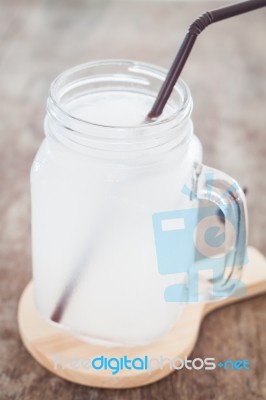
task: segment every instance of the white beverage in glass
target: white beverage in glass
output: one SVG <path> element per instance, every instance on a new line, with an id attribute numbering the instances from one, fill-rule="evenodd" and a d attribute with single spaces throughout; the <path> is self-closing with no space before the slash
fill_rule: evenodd
<path id="1" fill-rule="evenodd" d="M 165 287 L 185 281 L 185 274 L 160 274 L 158 269 L 152 219 L 154 213 L 191 208 L 191 199 L 181 191 L 183 187 L 191 184 L 194 162 L 201 162 L 201 146 L 193 131 L 193 126 L 190 117 L 192 102 L 188 88 L 182 81 L 177 84 L 160 120 L 148 124 L 144 121 L 165 76 L 165 71 L 153 66 L 127 61 L 106 61 L 79 66 L 62 74 L 52 84 L 48 102 L 45 129 L 46 136 L 33 163 L 31 176 L 32 198 L 32 226 L 34 291 L 37 308 L 44 318 L 88 341 L 111 346 L 115 345 L 136 346 L 156 341 L 172 328 L 183 310 L 184 302 L 166 302 L 164 296 Z M 187 257 L 193 258 L 193 245 Z"/>

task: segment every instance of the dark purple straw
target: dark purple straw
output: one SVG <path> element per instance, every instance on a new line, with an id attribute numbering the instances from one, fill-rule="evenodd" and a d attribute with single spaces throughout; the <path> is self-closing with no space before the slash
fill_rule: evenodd
<path id="1" fill-rule="evenodd" d="M 181 73 L 198 35 L 208 26 L 213 23 L 260 8 L 266 6 L 266 0 L 250 0 L 248 1 L 238 3 L 207 12 L 198 18 L 191 24 L 171 67 L 164 82 L 154 103 L 152 108 L 147 117 L 147 120 L 155 119 L 161 115 L 166 104 Z"/>
<path id="2" fill-rule="evenodd" d="M 156 118 L 161 114 L 168 99 L 172 92 L 174 86 L 178 79 L 197 37 L 206 27 L 212 23 L 231 17 L 266 6 L 266 0 L 251 0 L 240 3 L 208 12 L 207 12 L 197 19 L 190 27 L 186 36 L 171 67 L 164 83 L 150 112 L 147 117 L 147 120 Z M 84 267 L 85 260 L 83 258 L 67 281 L 68 282 L 61 294 L 57 303 L 52 313 L 51 318 L 54 322 L 60 322 L 63 317 L 78 281 L 80 280 Z M 92 247 L 90 249 L 91 252 Z"/>

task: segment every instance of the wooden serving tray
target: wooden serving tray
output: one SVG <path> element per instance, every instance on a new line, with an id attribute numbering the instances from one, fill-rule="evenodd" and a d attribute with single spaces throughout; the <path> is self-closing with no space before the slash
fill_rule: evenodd
<path id="1" fill-rule="evenodd" d="M 266 291 L 266 258 L 254 248 L 249 247 L 248 253 L 249 257 L 249 264 L 244 267 L 242 279 L 247 288 L 247 294 L 243 297 L 234 296 L 226 299 L 208 303 L 188 304 L 181 317 L 171 331 L 158 341 L 149 345 L 131 348 L 119 347 L 111 348 L 98 346 L 84 342 L 53 326 L 40 317 L 35 307 L 33 299 L 33 286 L 31 281 L 27 286 L 20 299 L 18 313 L 18 321 L 21 338 L 25 346 L 32 356 L 43 366 L 53 373 L 69 381 L 89 386 L 108 388 L 132 388 L 152 383 L 161 379 L 173 371 L 166 362 L 162 369 L 158 368 L 149 373 L 145 370 L 122 370 L 114 376 L 110 369 L 104 370 L 86 369 L 82 368 L 72 369 L 59 367 L 55 370 L 54 357 L 59 354 L 59 359 L 90 358 L 104 356 L 108 358 L 114 357 L 119 358 L 126 355 L 129 359 L 140 357 L 158 358 L 162 357 L 171 359 L 188 357 L 192 351 L 196 342 L 200 326 L 206 314 L 221 307 L 262 293 Z"/>

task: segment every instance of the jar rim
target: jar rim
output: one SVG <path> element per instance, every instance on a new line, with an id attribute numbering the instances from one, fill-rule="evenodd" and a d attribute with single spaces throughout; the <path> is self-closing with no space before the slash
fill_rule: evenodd
<path id="1" fill-rule="evenodd" d="M 68 125 L 69 121 L 71 126 L 75 122 L 88 128 L 90 126 L 94 128 L 122 131 L 126 130 L 132 132 L 138 129 L 144 130 L 145 132 L 152 127 L 154 128 L 172 124 L 179 125 L 190 116 L 192 109 L 192 101 L 190 91 L 186 83 L 181 79 L 178 80 L 173 90 L 174 91 L 182 93 L 182 101 L 180 107 L 178 108 L 169 115 L 156 120 L 152 120 L 148 122 L 143 121 L 143 122 L 137 125 L 132 125 L 128 126 L 124 125 L 109 125 L 94 123 L 76 116 L 69 112 L 62 102 L 60 100 L 60 88 L 64 87 L 64 82 L 72 77 L 77 73 L 97 67 L 105 67 L 118 65 L 128 67 L 132 70 L 145 73 L 146 76 L 160 79 L 162 83 L 167 73 L 166 69 L 149 63 L 129 60 L 125 59 L 109 59 L 105 60 L 98 60 L 77 65 L 64 71 L 55 78 L 51 84 L 49 94 L 49 100 L 53 107 L 66 119 L 64 125 Z"/>

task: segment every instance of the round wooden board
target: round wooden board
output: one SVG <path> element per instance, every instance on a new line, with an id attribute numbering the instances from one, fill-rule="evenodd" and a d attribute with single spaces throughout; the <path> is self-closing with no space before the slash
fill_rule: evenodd
<path id="1" fill-rule="evenodd" d="M 172 359 L 179 358 L 183 359 L 191 353 L 196 342 L 201 322 L 207 313 L 222 306 L 240 300 L 239 296 L 210 303 L 202 303 L 187 305 L 181 317 L 170 332 L 157 342 L 141 347 L 116 347 L 110 348 L 87 343 L 76 338 L 58 328 L 41 318 L 36 309 L 33 298 L 33 285 L 31 281 L 25 289 L 20 300 L 18 312 L 18 321 L 21 338 L 25 346 L 32 356 L 43 366 L 53 373 L 67 380 L 84 385 L 105 388 L 131 388 L 146 385 L 161 379 L 173 371 L 167 363 L 151 371 L 134 369 L 128 370 L 124 369 L 115 374 L 109 369 L 96 370 L 91 368 L 70 368 L 68 364 L 62 365 L 62 360 L 93 358 L 103 356 L 107 358 L 115 357 L 120 358 L 126 356 L 131 360 L 137 357 L 162 358 Z M 242 281 L 246 284 L 248 291 L 246 298 L 266 291 L 266 260 L 256 249 L 249 248 L 249 264 L 244 270 Z"/>

